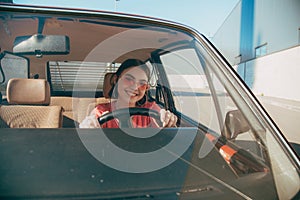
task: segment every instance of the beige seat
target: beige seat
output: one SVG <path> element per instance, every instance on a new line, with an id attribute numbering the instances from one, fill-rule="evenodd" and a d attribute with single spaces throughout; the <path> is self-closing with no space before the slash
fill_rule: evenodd
<path id="1" fill-rule="evenodd" d="M 52 106 L 57 105 L 62 106 L 63 110 L 63 122 L 62 126 L 67 128 L 74 127 L 78 127 L 79 123 L 87 116 L 87 110 L 91 110 L 90 107 L 103 103 L 105 103 L 109 102 L 109 100 L 105 98 L 101 97 L 97 98 L 90 98 L 70 97 L 51 97 L 51 101 L 50 105 Z"/>
<path id="2" fill-rule="evenodd" d="M 103 92 L 104 100 L 103 98 L 99 98 L 94 102 L 89 104 L 87 108 L 86 115 L 89 115 L 94 108 L 98 105 L 100 104 L 109 103 L 111 98 L 109 94 L 110 91 L 114 83 L 112 82 L 115 80 L 113 80 L 115 73 L 109 72 L 111 73 L 106 73 L 104 77 L 103 88 Z"/>
<path id="3" fill-rule="evenodd" d="M 103 88 L 103 96 L 106 98 L 110 98 L 109 93 L 114 83 L 113 84 L 114 80 L 113 81 L 115 73 L 106 73 L 104 77 Z"/>
<path id="4" fill-rule="evenodd" d="M 62 106 L 49 106 L 50 100 L 50 89 L 49 84 L 46 80 L 42 79 L 10 79 L 8 82 L 6 95 L 9 105 L 2 105 L 0 108 L 0 116 L 2 120 L 6 123 L 8 127 L 13 128 L 57 128 L 61 127 L 62 119 Z"/>
<path id="5" fill-rule="evenodd" d="M 112 86 L 113 82 L 113 77 L 114 73 L 107 73 L 104 78 L 103 91 L 103 95 L 104 97 L 93 98 L 85 97 L 87 98 L 75 97 L 69 97 L 59 96 L 51 97 L 51 101 L 50 104 L 51 106 L 58 105 L 62 107 L 63 111 L 63 121 L 62 126 L 65 127 L 78 127 L 80 122 L 88 115 L 89 115 L 92 110 L 99 104 L 107 103 L 110 102 L 109 96 L 109 92 Z"/>

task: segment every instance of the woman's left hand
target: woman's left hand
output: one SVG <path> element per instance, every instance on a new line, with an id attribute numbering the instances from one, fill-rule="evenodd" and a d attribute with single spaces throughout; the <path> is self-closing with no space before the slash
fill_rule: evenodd
<path id="1" fill-rule="evenodd" d="M 177 123 L 178 118 L 177 117 L 177 116 L 168 110 L 162 109 L 160 111 L 160 116 L 162 124 L 163 122 L 163 127 L 175 127 Z"/>

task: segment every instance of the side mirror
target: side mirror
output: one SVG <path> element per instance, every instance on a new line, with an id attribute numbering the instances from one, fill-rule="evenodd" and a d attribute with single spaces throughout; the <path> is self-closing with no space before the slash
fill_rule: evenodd
<path id="1" fill-rule="evenodd" d="M 0 55 L 0 90 L 2 91 L 6 91 L 6 86 L 9 79 L 14 78 L 28 78 L 29 76 L 29 61 L 27 58 L 17 55 L 15 55 L 9 52 L 3 51 Z"/>
<path id="2" fill-rule="evenodd" d="M 249 124 L 243 115 L 239 110 L 232 110 L 234 111 L 230 111 L 226 114 L 224 126 L 222 131 L 222 135 L 229 140 L 233 140 L 234 139 L 240 134 L 246 132 L 250 130 L 250 126 Z"/>

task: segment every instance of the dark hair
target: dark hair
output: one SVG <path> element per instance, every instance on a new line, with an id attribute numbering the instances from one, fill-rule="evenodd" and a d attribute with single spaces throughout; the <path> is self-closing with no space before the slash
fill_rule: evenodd
<path id="1" fill-rule="evenodd" d="M 138 67 L 143 70 L 146 74 L 149 81 L 150 75 L 150 71 L 146 64 L 142 61 L 137 59 L 128 59 L 126 60 L 122 63 L 118 69 L 115 74 L 116 74 L 118 78 L 119 78 L 123 71 L 132 67 Z"/>
<path id="2" fill-rule="evenodd" d="M 124 70 L 134 67 L 137 67 L 144 71 L 148 79 L 149 82 L 150 78 L 150 70 L 146 64 L 142 61 L 138 59 L 128 59 L 123 62 L 115 73 L 115 74 L 117 77 L 116 82 L 118 82 L 118 80 Z M 117 85 L 114 84 L 109 92 L 109 96 L 112 98 L 116 98 L 117 96 L 117 89 L 115 89 L 115 86 Z M 145 103 L 147 98 L 145 93 L 143 98 L 139 101 L 136 103 L 139 105 L 141 105 Z"/>

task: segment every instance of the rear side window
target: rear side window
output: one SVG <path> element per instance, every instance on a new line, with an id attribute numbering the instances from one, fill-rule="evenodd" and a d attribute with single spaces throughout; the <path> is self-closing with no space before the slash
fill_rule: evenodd
<path id="1" fill-rule="evenodd" d="M 69 93 L 76 92 L 102 92 L 104 77 L 106 73 L 112 72 L 116 72 L 120 64 L 99 62 L 87 62 L 69 61 L 65 62 L 55 61 L 50 61 L 47 65 L 47 79 L 50 84 L 52 93 L 57 94 L 61 92 L 71 92 Z"/>

